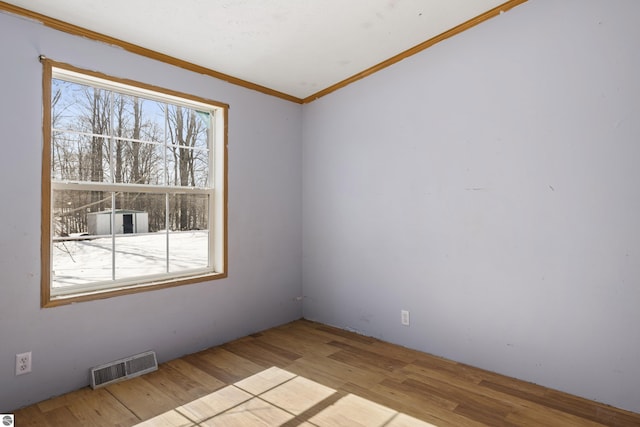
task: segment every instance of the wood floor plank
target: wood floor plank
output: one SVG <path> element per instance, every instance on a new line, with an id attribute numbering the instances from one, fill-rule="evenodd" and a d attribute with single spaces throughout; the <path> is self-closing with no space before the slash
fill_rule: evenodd
<path id="1" fill-rule="evenodd" d="M 278 387 L 271 389 L 260 395 L 260 398 L 297 416 L 309 410 L 334 395 L 337 392 L 331 388 L 301 376 L 296 377 L 282 384 Z"/>
<path id="2" fill-rule="evenodd" d="M 222 387 L 227 384 L 201 370 L 181 358 L 182 359 L 176 359 L 162 364 L 162 366 L 172 368 L 191 380 L 196 382 L 200 386 L 208 392 Z"/>
<path id="3" fill-rule="evenodd" d="M 354 366 L 368 369 L 373 368 L 380 369 L 388 373 L 404 368 L 407 363 L 389 356 L 338 341 L 333 341 L 328 344 L 341 349 L 341 351 L 334 353 L 328 357 Z"/>
<path id="4" fill-rule="evenodd" d="M 177 407 L 175 410 L 192 421 L 198 423 L 202 422 L 237 406 L 252 399 L 252 395 L 232 385 L 225 387 L 186 404 Z"/>
<path id="5" fill-rule="evenodd" d="M 252 335 L 256 340 L 256 342 L 266 342 L 281 348 L 294 349 L 296 353 L 302 355 L 312 353 L 321 356 L 326 356 L 337 351 L 336 347 L 328 345 L 329 340 L 323 337 L 310 334 L 289 328 L 285 329 L 273 329 L 257 334 Z"/>
<path id="6" fill-rule="evenodd" d="M 69 407 L 60 407 L 47 412 L 46 415 L 46 419 L 49 425 L 54 426 L 79 425 L 82 423 L 72 412 Z M 107 418 L 107 422 L 118 424 L 114 419 Z M 138 421 L 136 419 L 131 418 L 132 422 Z M 129 424 L 125 422 L 124 425 Z"/>
<path id="7" fill-rule="evenodd" d="M 287 367 L 287 371 L 312 380 L 337 390 L 341 388 L 347 381 L 335 372 L 331 370 L 328 371 L 309 358 L 305 357 L 296 361 Z"/>
<path id="8" fill-rule="evenodd" d="M 106 390 L 128 408 L 141 420 L 149 419 L 174 408 L 180 400 L 175 400 L 172 394 L 162 391 L 147 380 L 147 376 L 142 376 L 113 384 L 106 387 Z"/>
<path id="9" fill-rule="evenodd" d="M 277 347 L 273 346 L 269 346 L 258 342 L 253 338 L 236 341 L 222 346 L 222 348 L 238 356 L 246 359 L 265 368 L 273 366 L 283 367 L 300 357 L 293 357 L 283 351 L 279 351 Z"/>
<path id="10" fill-rule="evenodd" d="M 37 405 L 33 405 L 18 410 L 14 412 L 14 420 L 16 420 L 16 425 L 19 425 L 23 427 L 41 426 L 42 427 L 53 427 L 49 422 L 48 418 L 44 415 Z M 72 421 L 66 425 L 72 425 L 75 423 L 77 426 L 77 420 Z M 67 409 L 63 407 L 65 410 Z"/>
<path id="11" fill-rule="evenodd" d="M 432 358 L 433 356 L 411 349 L 379 340 L 377 340 L 366 346 L 369 350 L 377 353 L 386 355 L 395 359 L 400 360 L 408 364 L 419 360 Z"/>
<path id="12" fill-rule="evenodd" d="M 420 368 L 416 370 L 411 370 L 412 366 L 408 366 L 405 370 L 408 374 L 410 378 L 420 381 L 427 382 L 426 378 L 430 378 L 444 382 L 472 392 L 480 392 L 485 396 L 501 401 L 507 402 L 513 406 L 513 411 L 505 417 L 509 421 L 518 420 L 517 424 L 523 420 L 527 420 L 530 414 L 534 414 L 544 421 L 545 427 L 569 425 L 600 426 L 603 424 L 594 423 L 586 419 L 558 411 L 521 396 L 522 391 L 516 391 L 516 393 L 505 393 L 492 388 L 483 388 L 474 382 L 470 381 L 463 376 L 461 377 L 449 375 L 439 370 L 429 370 L 424 368 Z M 517 382 L 517 380 L 510 379 L 511 382 Z M 503 381 L 507 384 L 507 378 Z"/>
<path id="13" fill-rule="evenodd" d="M 289 362 L 294 361 L 302 357 L 298 352 L 291 351 L 295 349 L 291 347 L 286 347 L 275 345 L 272 343 L 266 342 L 262 340 L 254 339 L 252 342 L 253 345 L 260 348 L 265 351 L 268 351 L 279 356 L 280 357 L 289 361 Z"/>
<path id="14" fill-rule="evenodd" d="M 139 424 L 136 424 L 136 427 L 196 427 L 197 425 L 183 415 L 176 411 L 172 410 L 159 415 L 155 417 L 149 419 Z"/>
<path id="15" fill-rule="evenodd" d="M 622 427 L 631 427 L 640 425 L 640 419 L 638 415 L 602 404 L 594 405 L 594 402 L 564 393 L 553 390 L 548 390 L 543 394 L 533 394 L 523 390 L 505 385 L 488 381 L 484 381 L 479 384 L 482 387 L 493 389 L 522 399 L 543 406 L 584 419 L 605 425 L 614 425 Z"/>
<path id="16" fill-rule="evenodd" d="M 65 407 L 73 403 L 86 397 L 92 398 L 92 395 L 97 395 L 101 398 L 110 398 L 104 389 L 92 390 L 88 387 L 84 387 L 82 388 L 64 395 L 58 396 L 52 398 L 36 404 L 37 407 L 44 413 L 57 408 Z"/>
<path id="17" fill-rule="evenodd" d="M 483 370 L 466 365 L 469 370 L 478 370 L 478 375 L 482 378 L 479 383 L 480 385 L 489 383 L 508 387 L 509 389 L 523 392 L 531 396 L 536 396 L 543 397 L 548 390 L 547 388 L 536 384 L 520 380 L 503 375 Z"/>
<path id="18" fill-rule="evenodd" d="M 213 418 L 203 421 L 200 425 L 204 427 L 240 427 L 255 426 L 268 427 L 279 426 L 294 418 L 294 415 L 274 406 L 270 405 L 258 398 L 254 398 Z"/>
<path id="19" fill-rule="evenodd" d="M 99 393 L 87 394 L 83 398 L 73 402 L 67 406 L 68 410 L 78 419 L 80 425 L 89 425 L 99 427 L 122 426 L 126 426 L 137 423 L 141 420 L 130 409 L 115 398 L 109 393 L 103 393 L 99 389 Z"/>
<path id="20" fill-rule="evenodd" d="M 256 425 L 304 426 L 311 427 L 376 423 L 391 427 L 479 427 L 483 426 L 622 427 L 640 426 L 640 415 L 456 362 L 394 345 L 329 326 L 305 320 L 299 320 L 165 363 L 155 372 L 96 390 L 85 388 L 15 411 L 16 425 L 49 427 L 70 426 L 140 426 Z"/>
<path id="21" fill-rule="evenodd" d="M 541 409 L 537 406 L 529 408 L 525 407 L 516 410 L 507 416 L 507 420 L 518 426 L 544 425 L 546 427 L 602 427 L 608 425 L 617 425 L 615 424 L 604 424 L 591 421 L 584 418 L 549 408 Z"/>
<path id="22" fill-rule="evenodd" d="M 388 378 L 375 385 L 371 390 L 392 400 L 396 400 L 400 395 L 403 402 L 411 402 L 417 405 L 427 405 L 444 409 L 447 411 L 453 412 L 458 404 L 453 397 L 439 393 L 430 393 L 421 388 L 417 388 L 406 384 L 403 380 L 399 380 Z"/>
<path id="23" fill-rule="evenodd" d="M 231 384 L 263 370 L 265 367 L 257 364 L 242 357 L 236 355 L 220 347 L 217 347 L 186 356 L 183 359 L 217 379 L 227 384 Z"/>
<path id="24" fill-rule="evenodd" d="M 335 340 L 343 340 L 346 342 L 358 342 L 367 344 L 371 344 L 375 342 L 374 338 L 356 334 L 352 332 L 344 330 L 334 327 L 323 325 L 317 325 L 314 329 L 319 332 L 326 334 L 328 337 L 332 337 L 334 341 Z"/>
<path id="25" fill-rule="evenodd" d="M 396 413 L 394 410 L 361 397 L 353 394 L 349 394 L 336 401 L 334 404 L 310 418 L 309 422 L 320 427 L 342 427 L 362 425 L 363 426 L 382 426 L 386 425 L 392 420 Z"/>
<path id="26" fill-rule="evenodd" d="M 410 364 L 407 369 L 418 372 L 422 369 L 430 371 L 438 371 L 443 373 L 443 375 L 459 378 L 461 378 L 474 383 L 480 383 L 485 377 L 483 372 L 477 369 L 449 360 L 437 357 L 430 357 L 417 360 Z"/>
<path id="27" fill-rule="evenodd" d="M 320 330 L 314 322 L 303 320 L 294 322 L 292 327 L 284 329 L 278 328 L 268 332 L 284 331 L 290 337 L 295 340 L 297 346 L 299 342 L 302 348 L 299 350 L 306 349 L 316 354 L 326 354 L 322 351 L 333 348 L 325 345 L 332 341 L 343 339 L 343 337 Z M 330 354 L 336 350 L 334 350 L 327 353 Z M 365 340 L 365 342 L 369 342 L 369 340 Z M 306 343 L 308 346 L 304 347 Z M 347 339 L 345 342 L 349 342 Z"/>
<path id="28" fill-rule="evenodd" d="M 514 406 L 511 402 L 507 402 L 487 396 L 484 394 L 457 386 L 451 383 L 425 377 L 425 380 L 419 380 L 412 378 L 408 378 L 402 382 L 403 386 L 415 389 L 417 391 L 426 394 L 436 395 L 445 398 L 452 399 L 457 404 L 453 411 L 472 419 L 490 425 L 511 427 L 510 423 L 506 420 L 506 416 L 513 411 Z"/>
<path id="29" fill-rule="evenodd" d="M 322 372 L 335 378 L 339 379 L 343 382 L 350 382 L 365 387 L 371 387 L 385 378 L 385 375 L 376 370 L 363 368 L 334 359 L 331 356 L 323 358 L 310 355 L 301 360 L 294 362 L 294 365 L 301 363 L 311 364 Z"/>
<path id="30" fill-rule="evenodd" d="M 67 425 L 89 425 L 102 426 L 129 425 L 141 420 L 111 394 L 104 389 L 92 390 L 86 387 L 73 392 L 53 398 L 35 405 L 52 426 Z M 40 425 L 48 425 L 44 423 Z"/>
<path id="31" fill-rule="evenodd" d="M 253 395 L 260 395 L 289 381 L 295 378 L 296 374 L 276 367 L 272 367 L 235 383 L 236 387 Z"/>
<path id="32" fill-rule="evenodd" d="M 549 390 L 544 394 L 547 399 L 545 405 L 549 407 L 549 402 L 554 402 L 554 408 L 594 421 L 605 423 L 613 423 L 623 427 L 640 426 L 638 419 L 634 414 L 633 416 L 623 411 L 615 409 L 605 405 L 598 405 L 596 408 L 591 401 L 554 390 Z"/>
<path id="33" fill-rule="evenodd" d="M 402 389 L 393 385 L 389 387 L 379 384 L 371 388 L 363 388 L 354 384 L 348 383 L 341 390 L 347 391 L 381 404 L 385 404 L 397 411 L 433 424 L 438 427 L 479 427 L 484 425 L 468 418 L 466 418 L 453 412 L 456 404 L 448 400 L 436 396 L 416 394 L 412 390 Z"/>
<path id="34" fill-rule="evenodd" d="M 211 392 L 211 389 L 203 385 L 198 381 L 191 378 L 173 367 L 173 365 L 167 364 L 163 368 L 144 376 L 144 380 L 151 384 L 158 390 L 171 397 L 173 402 L 181 403 L 185 403 L 200 397 L 205 394 Z M 220 386 L 224 385 L 221 381 Z"/>

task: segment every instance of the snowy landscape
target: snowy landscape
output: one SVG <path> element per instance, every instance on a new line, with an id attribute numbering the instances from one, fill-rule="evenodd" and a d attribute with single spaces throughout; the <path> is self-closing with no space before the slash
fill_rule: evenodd
<path id="1" fill-rule="evenodd" d="M 207 267 L 208 262 L 208 231 L 168 232 L 164 231 L 152 233 L 119 235 L 115 235 L 115 280 L 119 280 L 141 276 L 171 273 Z M 57 288 L 112 280 L 113 240 L 111 236 L 84 236 L 79 238 L 53 242 L 52 288 Z M 167 258 L 167 246 L 170 250 Z"/>

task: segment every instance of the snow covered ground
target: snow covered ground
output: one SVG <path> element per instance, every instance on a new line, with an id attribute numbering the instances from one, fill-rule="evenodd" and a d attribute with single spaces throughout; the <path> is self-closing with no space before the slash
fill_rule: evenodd
<path id="1" fill-rule="evenodd" d="M 117 235 L 115 239 L 115 264 L 116 280 L 140 276 L 179 272 L 196 268 L 206 268 L 208 259 L 208 231 L 198 231 Z M 52 287 L 57 288 L 72 285 L 112 280 L 112 237 L 100 237 L 87 240 L 72 240 L 53 243 Z M 167 240 L 168 239 L 169 256 L 167 259 Z"/>

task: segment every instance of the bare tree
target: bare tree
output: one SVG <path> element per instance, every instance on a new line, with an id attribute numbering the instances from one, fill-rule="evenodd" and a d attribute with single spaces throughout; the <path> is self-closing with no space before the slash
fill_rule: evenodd
<path id="1" fill-rule="evenodd" d="M 195 109 L 170 105 L 74 83 L 54 80 L 52 88 L 52 128 L 61 130 L 52 132 L 52 171 L 56 180 L 150 184 L 156 185 L 165 184 L 182 187 L 195 187 L 206 183 L 207 148 L 206 143 L 208 124 Z M 170 227 L 179 230 L 187 230 L 207 227 L 208 208 L 202 197 L 184 194 L 169 197 L 170 207 L 168 212 L 164 195 L 122 192 L 117 194 L 114 209 L 133 209 L 147 212 L 150 232 Z M 56 234 L 62 235 L 87 231 L 87 214 L 111 208 L 111 192 L 66 190 L 55 192 L 53 211 Z M 164 122 L 156 117 L 164 115 Z"/>
<path id="2" fill-rule="evenodd" d="M 197 187 L 195 164 L 197 142 L 207 130 L 202 121 L 198 119 L 196 110 L 177 106 L 173 109 L 169 109 L 167 114 L 171 152 L 173 156 L 173 172 L 174 184 L 185 187 Z M 198 228 L 202 228 L 199 223 L 197 214 L 198 208 L 194 202 L 192 196 L 185 194 L 178 195 L 177 208 L 173 218 L 173 226 L 180 230 L 186 230 Z"/>

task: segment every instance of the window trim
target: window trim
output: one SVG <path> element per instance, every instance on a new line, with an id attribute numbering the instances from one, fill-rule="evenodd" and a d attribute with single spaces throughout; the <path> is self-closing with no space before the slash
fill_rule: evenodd
<path id="1" fill-rule="evenodd" d="M 77 302 L 101 299 L 159 289 L 196 283 L 224 278 L 228 276 L 228 230 L 227 221 L 228 199 L 228 105 L 223 103 L 168 89 L 132 80 L 115 77 L 94 71 L 86 70 L 64 63 L 55 61 L 42 57 L 43 73 L 43 124 L 41 204 L 41 307 L 45 308 L 58 306 Z M 116 85 L 130 86 L 138 88 L 143 92 L 158 93 L 170 98 L 174 97 L 215 107 L 221 112 L 215 115 L 217 139 L 221 139 L 210 148 L 214 151 L 214 183 L 222 183 L 215 185 L 213 221 L 209 229 L 215 233 L 213 252 L 216 258 L 215 267 L 219 271 L 186 277 L 177 277 L 131 285 L 116 286 L 108 289 L 85 291 L 73 294 L 52 296 L 51 289 L 52 245 L 52 216 L 51 139 L 52 135 L 51 122 L 51 97 L 53 68 L 112 82 Z"/>

